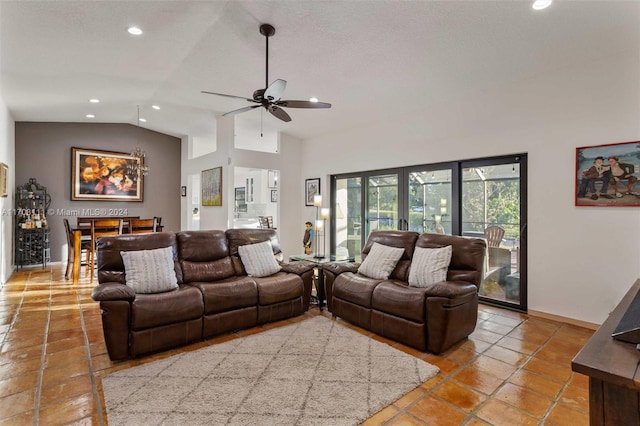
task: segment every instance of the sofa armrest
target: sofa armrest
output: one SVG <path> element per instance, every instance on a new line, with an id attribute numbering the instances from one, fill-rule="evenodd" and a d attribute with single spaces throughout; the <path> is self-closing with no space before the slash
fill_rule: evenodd
<path id="1" fill-rule="evenodd" d="M 316 266 L 314 263 L 306 261 L 295 261 L 291 262 L 280 262 L 282 272 L 293 273 L 299 275 L 301 275 L 311 270 Z"/>
<path id="2" fill-rule="evenodd" d="M 454 299 L 464 297 L 468 295 L 477 293 L 477 287 L 473 284 L 461 281 L 444 281 L 425 288 L 425 294 L 427 298 L 432 297 L 441 297 L 449 299 Z"/>
<path id="3" fill-rule="evenodd" d="M 330 262 L 323 265 L 323 270 L 326 274 L 327 272 L 331 273 L 335 276 L 345 272 L 351 272 L 356 273 L 361 263 L 345 262 Z"/>
<path id="4" fill-rule="evenodd" d="M 347 272 L 356 273 L 361 263 L 345 262 L 330 262 L 323 264 L 324 284 L 324 288 L 328 311 L 331 312 L 332 310 L 333 284 L 336 277 L 341 274 Z"/>
<path id="5" fill-rule="evenodd" d="M 135 292 L 132 288 L 120 283 L 114 282 L 104 282 L 93 288 L 91 295 L 92 299 L 99 302 L 106 301 L 114 301 L 118 300 L 133 301 L 135 298 Z"/>

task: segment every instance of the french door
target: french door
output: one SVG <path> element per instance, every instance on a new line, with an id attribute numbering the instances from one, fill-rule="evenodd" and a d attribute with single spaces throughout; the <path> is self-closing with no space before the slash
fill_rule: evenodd
<path id="1" fill-rule="evenodd" d="M 331 177 L 331 203 L 333 213 L 331 219 L 331 254 L 359 258 L 362 248 L 372 230 L 409 230 L 421 233 L 434 233 L 480 237 L 486 238 L 495 229 L 497 237 L 489 239 L 487 260 L 479 293 L 484 302 L 526 311 L 526 155 L 500 157 L 336 175 Z"/>

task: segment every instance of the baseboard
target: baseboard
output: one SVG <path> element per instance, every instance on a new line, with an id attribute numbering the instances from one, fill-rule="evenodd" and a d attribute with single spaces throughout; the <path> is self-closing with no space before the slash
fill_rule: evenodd
<path id="1" fill-rule="evenodd" d="M 593 330 L 597 330 L 601 325 L 571 318 L 532 310 L 528 310 L 527 314 L 533 317 L 537 317 L 557 321 Z"/>

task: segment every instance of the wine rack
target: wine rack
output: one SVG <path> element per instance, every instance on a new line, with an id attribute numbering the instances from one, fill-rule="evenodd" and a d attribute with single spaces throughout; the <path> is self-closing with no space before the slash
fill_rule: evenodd
<path id="1" fill-rule="evenodd" d="M 43 270 L 50 261 L 50 231 L 46 216 L 51 203 L 51 198 L 47 192 L 47 188 L 37 183 L 36 179 L 31 178 L 28 183 L 17 187 L 16 195 L 16 208 L 15 217 L 16 231 L 15 258 L 18 269 L 27 265 L 42 264 Z"/>

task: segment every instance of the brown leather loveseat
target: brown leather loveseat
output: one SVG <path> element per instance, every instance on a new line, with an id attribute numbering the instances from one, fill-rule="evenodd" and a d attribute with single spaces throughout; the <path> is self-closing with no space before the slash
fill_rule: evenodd
<path id="1" fill-rule="evenodd" d="M 282 270 L 265 277 L 248 276 L 238 252 L 240 246 L 270 241 L 275 256 L 281 261 L 282 255 L 275 229 L 231 229 L 226 231 L 217 230 L 127 235 L 101 238 L 98 243 L 98 285 L 92 290 L 92 298 L 100 303 L 105 341 L 111 360 L 119 360 L 175 347 L 223 333 L 246 328 L 302 314 L 309 308 L 312 285 L 313 264 L 306 262 L 279 263 Z M 125 264 L 121 252 L 137 252 L 170 247 L 173 254 L 173 267 L 177 281 L 177 289 L 148 294 L 140 294 L 126 284 Z"/>
<path id="2" fill-rule="evenodd" d="M 421 350 L 439 354 L 472 333 L 476 326 L 478 305 L 478 287 L 482 278 L 486 244 L 485 239 L 433 234 L 420 234 L 408 231 L 373 231 L 362 251 L 363 262 L 375 243 L 404 249 L 402 256 L 387 279 L 373 279 L 358 272 L 360 264 L 336 263 L 324 265 L 325 283 L 328 308 L 334 315 L 366 329 Z M 415 287 L 408 284 L 413 255 L 416 248 L 441 248 L 452 246 L 450 263 L 446 272 L 446 281 L 437 282 L 426 287 Z"/>

